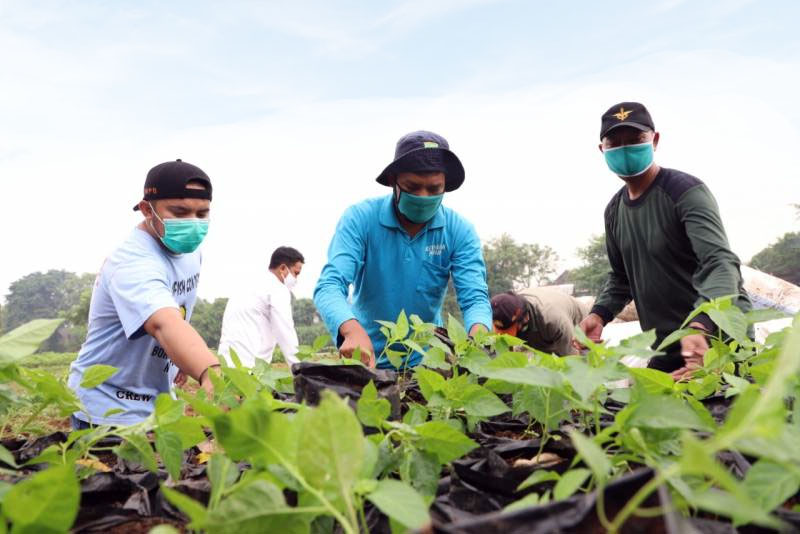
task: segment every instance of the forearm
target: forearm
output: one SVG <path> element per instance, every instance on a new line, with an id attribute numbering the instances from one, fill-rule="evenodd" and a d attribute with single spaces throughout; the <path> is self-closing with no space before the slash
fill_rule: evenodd
<path id="1" fill-rule="evenodd" d="M 205 370 L 214 365 L 219 365 L 218 359 L 208 348 L 201 336 L 187 323 L 181 320 L 168 325 L 156 327 L 152 334 L 171 360 L 182 372 L 198 381 Z"/>
<path id="2" fill-rule="evenodd" d="M 590 313 L 594 313 L 598 315 L 602 318 L 604 323 L 610 322 L 632 299 L 630 289 L 627 280 L 623 280 L 613 272 L 611 272 L 604 286 L 593 305 Z"/>

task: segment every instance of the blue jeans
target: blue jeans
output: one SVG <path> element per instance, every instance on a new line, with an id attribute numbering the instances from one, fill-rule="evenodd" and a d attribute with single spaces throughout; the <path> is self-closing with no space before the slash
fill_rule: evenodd
<path id="1" fill-rule="evenodd" d="M 83 430 L 93 428 L 97 426 L 89 423 L 78 418 L 73 414 L 70 418 L 71 425 L 73 430 Z"/>

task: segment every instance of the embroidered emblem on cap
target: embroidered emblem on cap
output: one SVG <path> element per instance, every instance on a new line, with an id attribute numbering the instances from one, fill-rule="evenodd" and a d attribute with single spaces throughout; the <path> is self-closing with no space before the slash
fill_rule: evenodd
<path id="1" fill-rule="evenodd" d="M 621 107 L 619 112 L 612 115 L 620 121 L 625 121 L 628 117 L 632 112 L 632 110 L 625 111 L 623 107 Z"/>
<path id="2" fill-rule="evenodd" d="M 439 144 L 437 142 L 429 141 L 424 141 L 423 144 L 424 148 L 439 148 Z"/>

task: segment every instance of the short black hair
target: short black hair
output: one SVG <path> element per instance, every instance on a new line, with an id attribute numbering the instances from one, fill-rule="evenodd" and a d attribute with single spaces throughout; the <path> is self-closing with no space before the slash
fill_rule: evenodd
<path id="1" fill-rule="evenodd" d="M 270 269 L 278 268 L 280 265 L 284 264 L 290 267 L 298 262 L 305 263 L 303 255 L 297 250 L 291 247 L 281 246 L 276 249 L 272 254 L 269 266 Z"/>

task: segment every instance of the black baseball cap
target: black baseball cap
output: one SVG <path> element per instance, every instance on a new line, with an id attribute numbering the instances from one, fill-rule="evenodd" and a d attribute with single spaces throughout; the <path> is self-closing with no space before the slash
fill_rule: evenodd
<path id="1" fill-rule="evenodd" d="M 600 139 L 606 136 L 608 132 L 618 127 L 625 126 L 633 127 L 643 131 L 655 131 L 654 123 L 650 114 L 644 105 L 636 102 L 622 102 L 611 107 L 602 115 L 601 126 Z"/>
<path id="2" fill-rule="evenodd" d="M 212 187 L 210 179 L 199 167 L 178 159 L 157 165 L 148 172 L 145 182 L 143 200 L 149 200 L 184 198 L 195 198 L 212 200 Z M 188 181 L 200 181 L 206 185 L 206 189 L 187 189 Z M 135 212 L 139 207 L 138 203 L 133 208 Z"/>
<path id="3" fill-rule="evenodd" d="M 457 189 L 462 185 L 465 175 L 463 166 L 455 154 L 449 149 L 449 145 L 445 138 L 432 132 L 420 130 L 405 135 L 398 140 L 396 147 L 394 161 L 388 165 L 376 179 L 378 183 L 387 186 L 391 186 L 390 178 L 400 172 L 443 172 L 445 176 L 445 191 L 449 192 Z"/>

